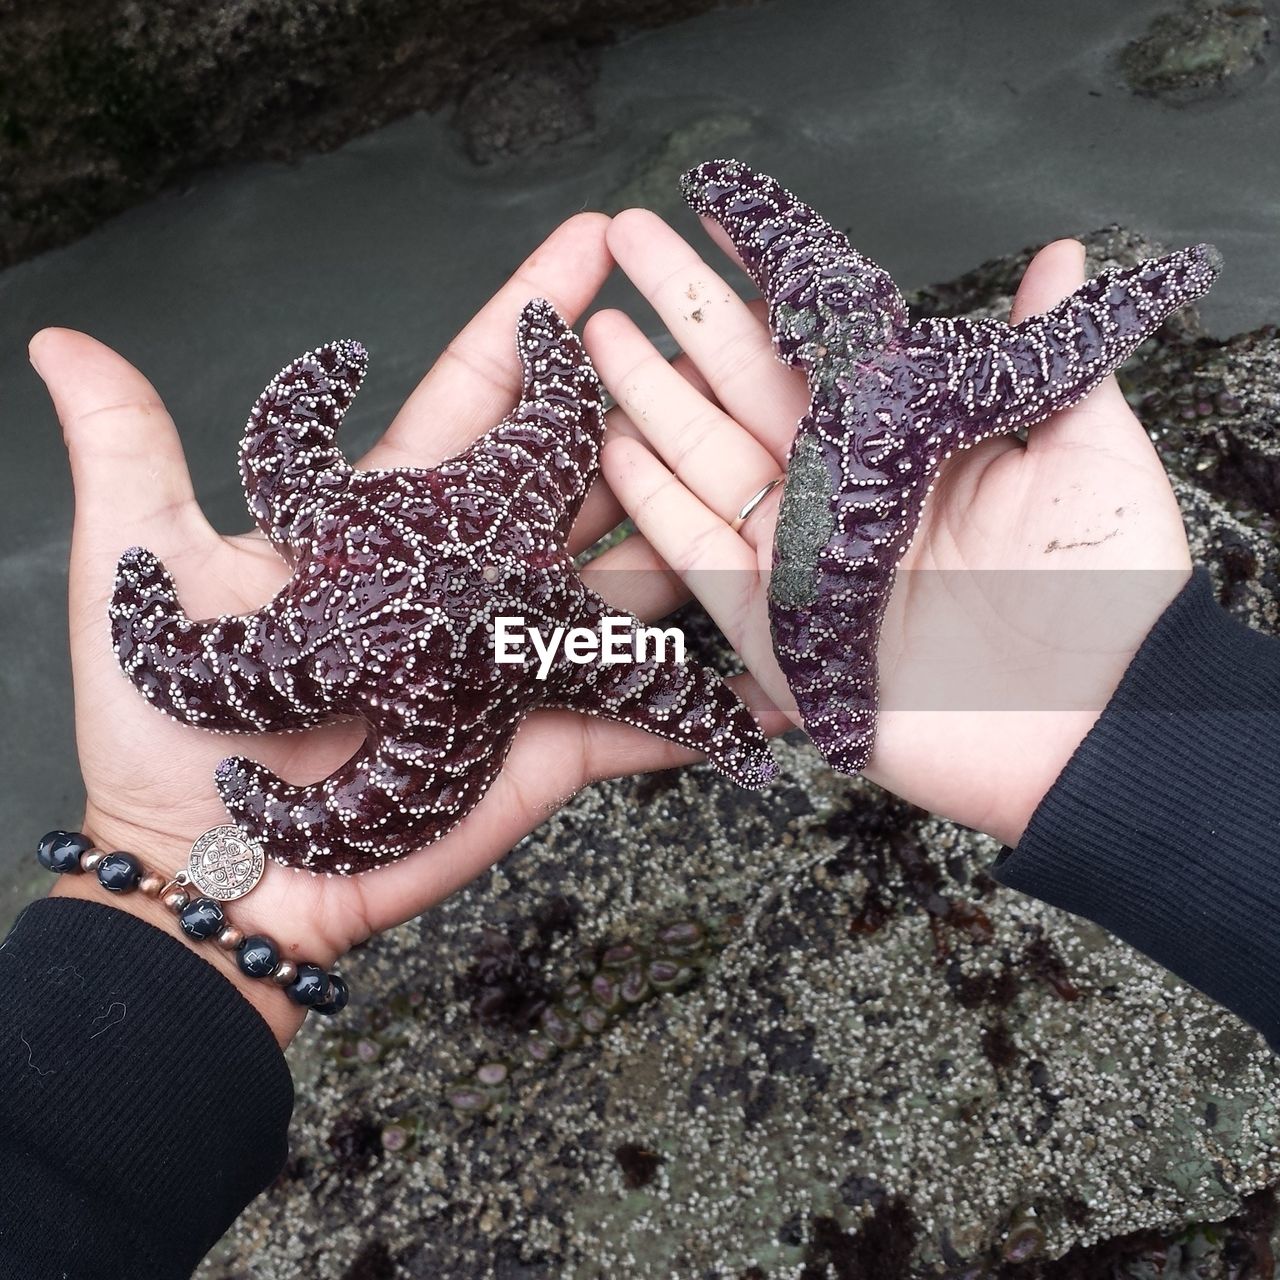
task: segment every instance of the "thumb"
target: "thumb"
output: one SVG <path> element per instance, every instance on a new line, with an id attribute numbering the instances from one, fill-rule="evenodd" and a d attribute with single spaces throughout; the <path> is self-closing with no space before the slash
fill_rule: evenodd
<path id="1" fill-rule="evenodd" d="M 1073 239 L 1061 239 L 1045 246 L 1033 257 L 1022 278 L 1011 308 L 1010 322 L 1015 325 L 1030 316 L 1048 311 L 1085 282 L 1085 249 L 1082 243 Z"/>
<path id="2" fill-rule="evenodd" d="M 1066 445 L 1097 445 L 1104 437 L 1110 447 L 1124 447 L 1131 433 L 1123 430 L 1126 420 L 1132 420 L 1143 442 L 1150 447 L 1145 435 L 1133 417 L 1113 375 L 1108 377 L 1082 401 L 1036 425 L 1028 432 L 1028 447 L 1035 450 Z M 1082 243 L 1073 239 L 1063 239 L 1048 244 L 1035 255 L 1024 273 L 1011 308 L 1010 323 L 1017 324 L 1031 316 L 1051 310 L 1085 282 L 1086 251 Z M 1119 428 L 1110 426 L 1104 434 L 1101 430 L 1100 417 L 1109 424 L 1120 423 Z"/>
<path id="3" fill-rule="evenodd" d="M 146 545 L 164 560 L 216 538 L 195 501 L 185 460 L 175 426 L 149 381 L 117 353 L 83 333 L 48 328 L 36 334 L 28 347 L 31 362 L 46 384 L 61 424 L 71 466 L 75 499 L 69 585 L 73 664 L 87 654 L 100 656 L 98 643 L 82 648 L 85 637 L 106 638 L 105 602 L 110 596 L 119 554 L 131 545 Z"/>
<path id="4" fill-rule="evenodd" d="M 36 334 L 28 347 L 31 363 L 46 384 L 62 427 L 72 471 L 76 505 L 76 533 L 73 554 L 98 545 L 113 562 L 121 548 L 153 539 L 158 554 L 185 544 L 192 535 L 209 530 L 196 503 L 186 462 L 174 423 L 150 382 L 121 356 L 86 334 L 64 329 L 45 329 Z"/>

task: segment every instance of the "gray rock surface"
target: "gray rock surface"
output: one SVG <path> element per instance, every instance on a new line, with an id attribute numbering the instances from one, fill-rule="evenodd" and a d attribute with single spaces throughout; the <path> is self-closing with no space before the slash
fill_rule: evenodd
<path id="1" fill-rule="evenodd" d="M 1276 1214 L 1263 1189 L 1280 1173 L 1280 1070 L 1258 1036 L 1198 994 L 1095 927 L 994 885 L 986 875 L 995 844 L 828 771 L 805 744 L 781 745 L 784 779 L 763 796 L 745 794 L 702 769 L 606 784 L 585 792 L 489 875 L 426 917 L 368 945 L 349 964 L 358 1000 L 342 1021 L 307 1028 L 290 1054 L 300 1084 L 292 1163 L 279 1184 L 245 1214 L 202 1276 L 352 1280 L 359 1276 L 724 1278 L 913 1277 L 1238 1276 L 1242 1250 L 1266 1251 Z M 1280 348 L 1269 331 L 1218 344 L 1186 316 L 1162 332 L 1124 377 L 1159 435 L 1202 562 L 1211 564 L 1229 602 L 1254 625 L 1275 629 L 1277 533 L 1221 476 L 1229 432 L 1272 460 L 1266 423 L 1280 380 Z M 1005 312 L 1028 253 L 1005 258 L 913 299 L 919 310 Z M 689 970 L 669 990 L 627 1002 L 611 984 L 629 971 L 624 943 Z M 1143 239 L 1113 228 L 1088 239 L 1093 269 L 1154 251 Z M 1215 411 L 1166 422 L 1185 385 Z M 1225 1228 L 1184 1230 L 1184 1223 L 1224 1220 Z"/>
<path id="2" fill-rule="evenodd" d="M 544 147 L 587 133 L 594 125 L 594 92 L 599 71 L 599 53 L 567 41 L 539 45 L 516 56 L 506 64 L 476 78 L 459 102 L 454 121 L 469 157 L 479 165 Z"/>

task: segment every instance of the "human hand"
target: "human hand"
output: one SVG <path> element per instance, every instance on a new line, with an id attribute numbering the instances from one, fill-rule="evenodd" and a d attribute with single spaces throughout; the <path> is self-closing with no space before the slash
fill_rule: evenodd
<path id="1" fill-rule="evenodd" d="M 1013 437 L 992 438 L 947 462 L 895 581 L 878 648 L 881 716 L 866 776 L 914 803 L 1015 844 L 1031 814 L 1095 719 L 1148 630 L 1190 574 L 1190 559 L 1181 517 L 1162 463 L 1112 377 L 1080 403 L 1031 429 L 1026 444 Z M 799 716 L 772 653 L 767 614 L 767 579 L 781 489 L 773 490 L 736 533 L 731 524 L 746 499 L 782 472 L 795 425 L 809 402 L 803 376 L 775 359 L 760 304 L 744 304 L 683 239 L 652 213 L 632 209 L 615 218 L 606 237 L 614 258 L 657 312 L 683 350 L 684 374 L 670 367 L 632 322 L 616 311 L 592 316 L 583 337 L 602 379 L 619 404 L 604 451 L 603 473 L 644 536 L 700 598 L 772 700 L 796 721 Z M 1048 309 L 1084 281 L 1084 248 L 1066 239 L 1045 247 L 1029 266 L 1013 306 L 1013 322 Z M 723 232 L 708 222 L 712 237 L 728 251 Z"/>
<path id="2" fill-rule="evenodd" d="M 150 708 L 120 671 L 112 651 L 107 609 L 119 552 L 135 543 L 153 550 L 173 574 L 183 604 L 193 618 L 252 611 L 278 591 L 289 571 L 259 531 L 224 538 L 211 528 L 196 503 L 177 431 L 150 383 L 124 359 L 86 335 L 52 328 L 35 335 L 30 355 L 53 397 L 70 456 L 77 500 L 71 552 L 70 621 L 78 748 L 88 801 L 83 827 L 100 848 L 133 850 L 148 868 L 169 876 L 184 868 L 192 838 L 228 819 L 212 783 L 215 765 L 234 750 L 226 736 L 179 725 Z M 538 711 L 523 722 L 499 778 L 480 804 L 444 840 L 365 876 L 331 877 L 287 869 L 269 860 L 260 886 L 229 913 L 239 929 L 271 935 L 287 956 L 327 965 L 360 940 L 420 913 L 484 870 L 592 779 L 678 765 L 695 757 L 635 728 L 563 711 Z M 493 426 L 514 404 L 519 386 L 514 324 L 524 302 L 547 296 L 570 323 L 587 307 L 610 270 L 603 215 L 583 214 L 562 225 L 453 342 L 359 467 L 433 466 Z M 642 539 L 632 538 L 600 557 L 582 575 L 614 605 L 650 621 L 678 603 L 679 585 L 661 571 Z M 348 721 L 297 734 L 255 735 L 246 750 L 274 771 L 299 782 L 325 777 L 354 751 L 364 729 Z M 302 1018 L 276 987 L 244 979 L 228 955 L 204 946 L 198 952 L 220 967 L 262 1011 L 283 1044 Z M 585 548 L 618 522 L 620 509 L 603 484 L 596 484 L 574 528 L 570 550 Z M 176 932 L 165 908 L 137 894 L 111 900 Z M 88 877 L 65 876 L 53 892 L 107 900 Z M 739 694 L 765 707 L 749 680 L 738 684 Z"/>

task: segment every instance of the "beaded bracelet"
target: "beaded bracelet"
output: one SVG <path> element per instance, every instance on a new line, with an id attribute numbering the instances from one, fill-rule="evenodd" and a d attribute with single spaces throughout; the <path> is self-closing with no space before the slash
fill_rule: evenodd
<path id="1" fill-rule="evenodd" d="M 37 849 L 38 862 L 48 870 L 60 874 L 94 872 L 103 888 L 115 894 L 136 891 L 160 900 L 175 914 L 184 933 L 198 942 L 214 938 L 221 949 L 234 953 L 239 969 L 249 977 L 275 981 L 295 1004 L 324 1015 L 336 1014 L 346 1007 L 350 991 L 343 977 L 315 965 L 281 958 L 277 945 L 264 935 L 246 935 L 228 922 L 221 903 L 209 897 L 190 898 L 179 878 L 167 880 L 159 874 L 145 871 L 136 855 L 121 851 L 108 853 L 96 848 L 84 833 L 55 830 L 42 837 Z"/>

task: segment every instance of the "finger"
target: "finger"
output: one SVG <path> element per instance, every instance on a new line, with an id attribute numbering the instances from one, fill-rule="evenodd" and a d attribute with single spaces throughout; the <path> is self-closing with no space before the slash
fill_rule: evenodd
<path id="1" fill-rule="evenodd" d="M 607 445 L 602 467 L 613 489 L 656 555 L 673 570 L 702 605 L 749 670 L 766 681 L 766 690 L 792 723 L 798 723 L 798 712 L 774 659 L 758 552 L 688 491 L 663 463 L 635 441 L 620 439 Z M 761 519 L 762 545 L 771 546 L 772 517 Z"/>
<path id="2" fill-rule="evenodd" d="M 1123 426 L 1132 421 L 1147 453 L 1151 443 L 1129 410 L 1115 378 L 1111 375 L 1080 403 L 1032 427 L 1028 433 L 1027 447 L 1031 450 L 1080 446 L 1096 447 L 1104 442 L 1112 446 L 1134 435 Z M 1011 323 L 1018 323 L 1030 316 L 1050 310 L 1084 283 L 1086 258 L 1084 246 L 1073 238 L 1051 242 L 1035 255 L 1024 274 L 1011 308 Z"/>
<path id="3" fill-rule="evenodd" d="M 618 264 L 655 309 L 678 344 L 700 370 L 723 408 L 781 461 L 790 445 L 796 422 L 804 412 L 809 398 L 803 378 L 776 360 L 769 331 L 735 292 L 701 259 L 691 246 L 658 216 L 644 209 L 631 209 L 618 215 L 607 230 L 607 244 Z"/>
<path id="4" fill-rule="evenodd" d="M 699 219 L 706 233 L 716 246 L 730 261 L 736 268 L 749 276 L 749 274 L 728 233 L 722 225 L 712 218 L 700 215 Z M 767 314 L 767 303 L 765 309 Z"/>
<path id="5" fill-rule="evenodd" d="M 610 484 L 655 552 L 681 577 L 752 672 L 776 672 L 772 651 L 756 552 L 680 482 L 657 458 L 631 440 L 621 439 L 610 443 L 605 452 L 603 467 Z"/>
<path id="6" fill-rule="evenodd" d="M 569 324 L 573 324 L 598 291 L 613 266 L 604 238 L 609 219 L 601 213 L 580 213 L 554 231 L 442 353 L 438 361 L 411 394 L 380 442 L 359 462 L 361 467 L 431 466 L 462 449 L 494 425 L 514 406 L 522 382 L 515 341 L 516 323 L 523 306 L 536 296 L 548 299 Z"/>
<path id="7" fill-rule="evenodd" d="M 644 437 L 624 409 L 616 405 L 606 413 L 605 421 L 606 425 L 604 440 L 605 444 L 613 438 L 629 438 L 644 443 Z"/>
<path id="8" fill-rule="evenodd" d="M 665 617 L 687 601 L 691 595 L 683 580 L 663 560 L 645 537 L 633 534 L 601 554 L 584 567 L 581 573 L 582 580 L 613 607 L 626 611 L 646 622 Z"/>
<path id="9" fill-rule="evenodd" d="M 572 531 L 569 544 L 570 553 L 576 555 L 587 549 L 602 537 L 616 528 L 627 515 L 603 480 L 597 480 L 591 489 Z M 640 434 L 621 409 L 616 405 L 605 414 L 605 439 L 621 434 L 640 439 Z M 706 394 L 708 389 L 696 368 L 686 356 L 679 356 L 672 362 L 672 368 L 701 393 Z"/>
<path id="10" fill-rule="evenodd" d="M 718 403 L 713 390 L 708 382 L 692 359 L 687 354 L 681 353 L 669 362 L 673 370 L 678 373 L 690 386 L 694 390 L 708 400 L 713 402 Z"/>
<path id="11" fill-rule="evenodd" d="M 92 566 L 103 591 L 109 589 L 111 573 L 97 570 L 114 563 L 121 550 L 134 543 L 147 545 L 164 557 L 206 539 L 212 546 L 218 540 L 197 505 L 179 436 L 172 420 L 151 383 L 124 358 L 86 334 L 64 329 L 45 329 L 35 335 L 30 344 L 30 359 L 49 391 L 62 428 L 72 470 L 76 507 L 72 552 L 74 569 Z"/>
<path id="12" fill-rule="evenodd" d="M 733 520 L 746 499 L 778 476 L 781 464 L 760 442 L 696 390 L 674 370 L 627 316 L 612 310 L 593 315 L 583 337 L 604 381 L 627 416 L 680 480 L 723 520 Z"/>
<path id="13" fill-rule="evenodd" d="M 751 548 L 712 510 L 649 451 L 631 440 L 623 438 L 608 443 L 601 466 L 608 482 L 638 528 L 661 558 L 683 578 L 698 570 L 740 570 L 754 566 L 755 558 Z"/>
<path id="14" fill-rule="evenodd" d="M 1033 257 L 1020 283 L 1011 307 L 1010 323 L 1017 324 L 1029 316 L 1043 313 L 1055 306 L 1083 283 L 1085 278 L 1085 250 L 1082 243 L 1073 239 L 1061 239 L 1045 246 Z"/>
<path id="15" fill-rule="evenodd" d="M 772 559 L 773 536 L 784 491 L 782 483 L 774 483 L 763 496 L 748 503 L 750 509 L 745 517 L 736 522 L 738 535 L 756 552 L 758 562 L 768 565 Z M 770 552 L 768 556 L 762 555 L 766 551 Z"/>
<path id="16" fill-rule="evenodd" d="M 627 415 L 624 409 L 615 404 L 605 415 L 606 428 L 605 439 L 623 436 L 643 441 L 643 435 Z M 710 402 L 714 403 L 714 396 L 709 386 L 689 358 L 683 354 L 670 361 L 671 366 L 690 386 L 694 390 Z"/>
<path id="17" fill-rule="evenodd" d="M 568 547 L 570 554 L 577 555 L 591 547 L 594 543 L 618 526 L 625 517 L 625 512 L 604 481 L 597 479 L 591 486 L 570 532 Z"/>

